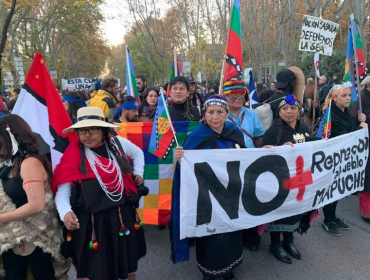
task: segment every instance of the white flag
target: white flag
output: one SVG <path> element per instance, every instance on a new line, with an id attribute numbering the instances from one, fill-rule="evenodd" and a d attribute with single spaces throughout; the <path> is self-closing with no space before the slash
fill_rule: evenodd
<path id="1" fill-rule="evenodd" d="M 320 78 L 319 65 L 319 54 L 320 56 L 319 52 L 316 52 L 314 56 L 314 64 L 317 77 Z"/>

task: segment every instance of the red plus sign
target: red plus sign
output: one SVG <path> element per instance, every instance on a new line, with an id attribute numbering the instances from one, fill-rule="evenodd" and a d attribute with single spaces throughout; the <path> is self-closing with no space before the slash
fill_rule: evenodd
<path id="1" fill-rule="evenodd" d="M 307 185 L 311 185 L 313 183 L 312 174 L 310 170 L 306 171 L 303 171 L 304 164 L 304 160 L 302 156 L 298 156 L 296 160 L 296 175 L 285 181 L 284 182 L 284 187 L 291 190 L 298 189 L 298 193 L 296 199 L 298 201 L 302 201 L 305 191 Z"/>

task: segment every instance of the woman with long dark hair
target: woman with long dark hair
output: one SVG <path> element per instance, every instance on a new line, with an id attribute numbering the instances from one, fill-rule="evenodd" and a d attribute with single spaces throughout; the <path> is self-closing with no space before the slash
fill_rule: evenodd
<path id="1" fill-rule="evenodd" d="M 64 106 L 73 124 L 76 123 L 77 112 L 81 107 L 85 107 L 87 106 L 85 102 L 81 97 L 78 91 L 69 91 L 64 93 L 62 97 L 63 103 Z"/>
<path id="2" fill-rule="evenodd" d="M 143 101 L 141 106 L 139 112 L 140 117 L 139 118 L 141 122 L 153 122 L 158 102 L 159 94 L 159 89 L 156 87 L 150 87 L 146 88 L 143 94 Z"/>
<path id="3" fill-rule="evenodd" d="M 64 130 L 64 133 L 75 131 L 80 141 L 69 145 L 54 173 L 52 188 L 56 195 L 56 204 L 60 217 L 68 231 L 66 235 L 74 263 L 77 270 L 77 278 L 95 280 L 108 279 L 135 279 L 135 273 L 138 268 L 138 261 L 146 252 L 145 241 L 141 222 L 136 211 L 140 193 L 137 186 L 142 185 L 143 181 L 144 156 L 142 151 L 128 140 L 118 136 L 112 138 L 109 132 L 111 128 L 117 128 L 117 126 L 104 121 L 103 111 L 97 107 L 86 107 L 78 110 L 76 124 Z M 134 163 L 133 171 L 125 156 L 131 157 Z"/>
<path id="4" fill-rule="evenodd" d="M 277 110 L 278 118 L 274 120 L 270 128 L 265 133 L 263 137 L 262 144 L 263 148 L 271 148 L 275 146 L 290 145 L 301 143 L 315 139 L 309 137 L 309 128 L 299 120 L 301 109 L 301 104 L 297 101 L 295 96 L 288 94 L 280 103 Z M 287 252 L 295 259 L 301 259 L 301 255 L 295 246 L 293 234 L 296 230 L 302 233 L 308 230 L 309 224 L 316 215 L 318 211 L 313 211 L 308 213 L 292 216 L 275 221 L 269 224 L 266 229 L 270 232 L 271 241 L 270 250 L 273 255 L 279 260 L 286 263 L 293 263 Z M 283 240 L 281 243 L 281 233 L 283 236 Z"/>
<path id="5" fill-rule="evenodd" d="M 53 264 L 53 257 L 58 255 L 62 239 L 62 232 L 57 219 L 53 197 L 49 185 L 52 175 L 52 169 L 50 164 L 40 152 L 40 148 L 37 139 L 27 123 L 20 117 L 16 115 L 8 115 L 0 117 L 0 161 L 5 164 L 0 168 L 0 195 L 1 199 L 0 234 L 1 252 L 7 279 L 26 279 L 29 264 L 33 275 L 36 280 L 43 280 L 56 279 Z M 5 194 L 11 199 L 7 202 L 4 198 Z"/>

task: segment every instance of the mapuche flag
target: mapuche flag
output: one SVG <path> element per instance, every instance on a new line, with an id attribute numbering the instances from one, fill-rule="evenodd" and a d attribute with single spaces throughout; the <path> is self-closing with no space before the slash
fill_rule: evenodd
<path id="1" fill-rule="evenodd" d="M 149 151 L 155 155 L 160 158 L 166 158 L 172 146 L 175 136 L 171 126 L 171 119 L 168 112 L 164 98 L 162 90 L 159 98 L 153 125 L 151 136 L 150 140 Z"/>
<path id="2" fill-rule="evenodd" d="M 141 101 L 140 98 L 136 84 L 134 69 L 133 64 L 131 57 L 130 52 L 127 46 L 126 47 L 126 75 L 127 91 L 127 95 L 134 97 L 138 102 L 140 105 Z"/>
<path id="3" fill-rule="evenodd" d="M 20 116 L 28 123 L 32 131 L 38 134 L 50 148 L 53 169 L 58 164 L 65 150 L 70 142 L 77 141 L 77 136 L 70 132 L 68 136 L 61 134 L 64 129 L 72 125 L 58 92 L 54 85 L 51 77 L 44 60 L 43 56 L 38 52 L 36 52 L 28 73 L 24 84 L 12 113 Z"/>
<path id="4" fill-rule="evenodd" d="M 241 23 L 241 19 L 240 0 L 234 0 L 231 16 L 230 22 L 230 26 L 228 32 L 228 39 L 226 53 L 226 65 L 224 77 L 224 82 L 234 80 L 238 80 L 238 81 L 242 80 L 243 74 L 242 56 Z"/>
<path id="5" fill-rule="evenodd" d="M 362 43 L 360 39 L 358 31 L 354 22 L 354 20 L 351 20 L 348 32 L 347 49 L 346 54 L 345 73 L 344 82 L 352 82 L 351 91 L 352 103 L 358 100 L 357 91 L 357 74 L 360 82 L 366 77 L 367 73 L 366 63 L 365 60 L 362 48 Z M 355 60 L 356 56 L 358 61 L 358 73 L 356 73 Z M 352 41 L 354 36 L 355 42 Z"/>

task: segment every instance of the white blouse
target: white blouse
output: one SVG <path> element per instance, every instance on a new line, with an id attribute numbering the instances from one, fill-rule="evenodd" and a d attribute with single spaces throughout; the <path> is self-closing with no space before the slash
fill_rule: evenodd
<path id="1" fill-rule="evenodd" d="M 144 171 L 144 155 L 142 150 L 130 141 L 120 136 L 117 136 L 114 138 L 119 140 L 122 147 L 126 156 L 130 157 L 133 161 L 134 165 L 134 171 L 133 169 L 134 174 L 143 177 Z M 71 189 L 71 182 L 67 182 L 58 186 L 56 194 L 55 199 L 56 206 L 61 220 L 64 221 L 64 217 L 68 212 L 72 211 L 70 203 Z"/>

